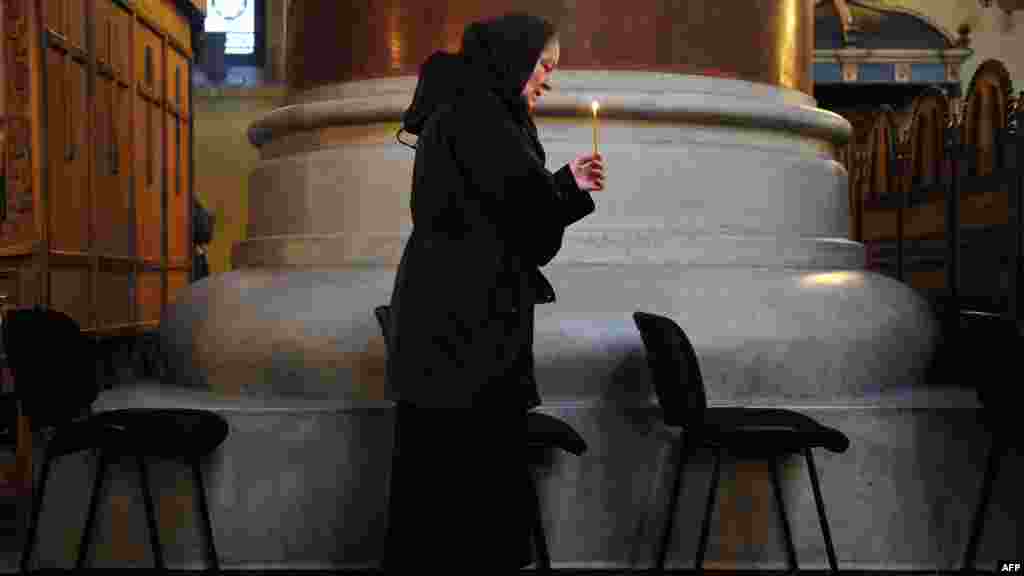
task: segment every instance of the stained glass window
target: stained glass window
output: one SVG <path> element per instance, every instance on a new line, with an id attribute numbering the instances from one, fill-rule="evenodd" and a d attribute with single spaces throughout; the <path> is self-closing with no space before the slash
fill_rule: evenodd
<path id="1" fill-rule="evenodd" d="M 226 33 L 225 46 L 225 55 L 250 55 L 254 53 L 256 44 L 256 0 L 210 0 L 204 26 L 206 32 L 222 32 Z"/>

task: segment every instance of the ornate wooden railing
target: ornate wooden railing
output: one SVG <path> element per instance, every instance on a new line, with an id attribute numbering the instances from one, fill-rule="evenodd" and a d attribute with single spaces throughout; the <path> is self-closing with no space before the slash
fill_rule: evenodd
<path id="1" fill-rule="evenodd" d="M 869 269 L 897 278 L 922 291 L 945 309 L 976 309 L 1020 318 L 1021 224 L 1021 185 L 1024 169 L 1024 137 L 1019 130 L 1022 98 L 1014 98 L 1006 67 L 991 59 L 978 68 L 962 103 L 951 102 L 939 88 L 925 90 L 902 115 L 889 108 L 874 112 L 861 136 L 842 157 L 850 172 L 851 237 L 866 244 Z"/>

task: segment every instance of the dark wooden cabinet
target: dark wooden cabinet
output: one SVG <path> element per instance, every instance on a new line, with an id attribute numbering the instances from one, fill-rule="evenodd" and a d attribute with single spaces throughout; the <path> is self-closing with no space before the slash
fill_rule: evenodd
<path id="1" fill-rule="evenodd" d="M 192 179 L 191 69 L 194 25 L 206 2 L 175 0 L 3 0 L 2 26 L 4 95 L 0 102 L 2 118 L 4 198 L 0 198 L 0 302 L 7 306 L 45 304 L 67 312 L 90 331 L 124 333 L 155 326 L 168 302 L 189 283 L 191 259 L 190 218 Z"/>

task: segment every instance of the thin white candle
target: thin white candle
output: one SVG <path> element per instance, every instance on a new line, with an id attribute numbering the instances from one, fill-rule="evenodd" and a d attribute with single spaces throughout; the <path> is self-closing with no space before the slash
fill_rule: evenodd
<path id="1" fill-rule="evenodd" d="M 598 152 L 598 115 L 599 103 L 594 99 L 591 106 L 593 115 L 592 123 L 593 133 L 593 153 L 596 155 Z"/>

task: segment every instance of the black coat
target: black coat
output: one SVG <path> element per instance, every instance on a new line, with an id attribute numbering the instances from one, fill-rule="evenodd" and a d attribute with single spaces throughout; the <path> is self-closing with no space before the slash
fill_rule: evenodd
<path id="1" fill-rule="evenodd" d="M 551 261 L 560 249 L 565 227 L 595 210 L 591 194 L 578 188 L 567 165 L 554 174 L 546 170 L 544 151 L 520 93 L 545 43 L 542 31 L 505 18 L 503 28 L 473 25 L 466 30 L 461 54 L 436 53 L 423 65 L 413 104 L 404 117 L 405 128 L 418 135 L 411 198 L 413 230 L 402 255 L 391 300 L 392 318 L 388 376 L 397 399 L 417 406 L 446 408 L 532 406 L 540 403 L 533 374 L 533 305 L 554 300 L 554 290 L 538 269 Z"/>
<path id="2" fill-rule="evenodd" d="M 212 241 L 214 222 L 214 216 L 193 196 L 192 212 L 193 260 L 192 282 L 208 277 L 210 273 L 209 264 L 206 248 Z"/>

